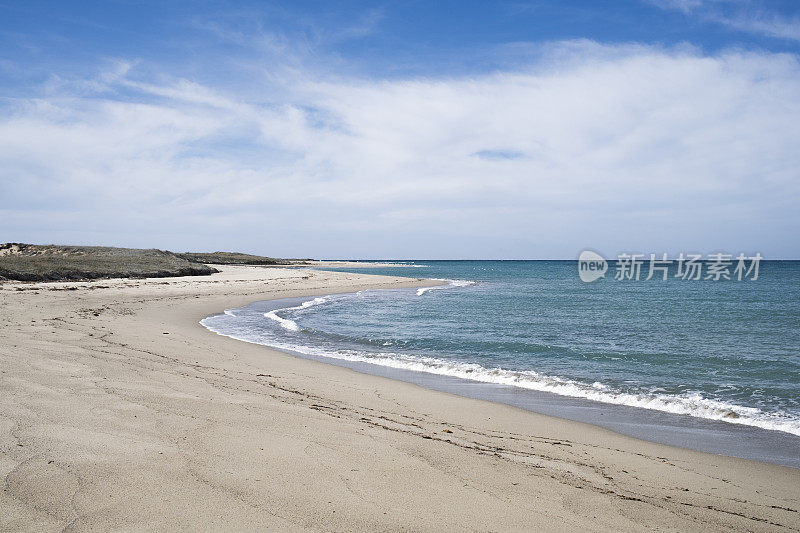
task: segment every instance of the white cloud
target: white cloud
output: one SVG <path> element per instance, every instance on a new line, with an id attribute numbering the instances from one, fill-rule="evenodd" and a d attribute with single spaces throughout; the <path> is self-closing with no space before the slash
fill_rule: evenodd
<path id="1" fill-rule="evenodd" d="M 697 53 L 635 46 L 606 47 L 584 41 L 553 46 L 541 63 L 520 70 L 469 77 L 380 81 L 357 78 L 322 79 L 299 70 L 285 85 L 253 99 L 253 88 L 238 92 L 182 80 L 142 79 L 125 63 L 94 79 L 57 87 L 46 97 L 12 100 L 5 106 L 0 124 L 0 190 L 5 198 L 0 240 L 99 242 L 173 248 L 237 248 L 290 256 L 345 256 L 570 257 L 586 245 L 613 253 L 622 248 L 655 251 L 731 249 L 800 256 L 796 242 L 799 183 L 800 68 L 794 56 L 735 52 L 707 58 Z"/>
<path id="2" fill-rule="evenodd" d="M 773 38 L 800 41 L 800 18 L 782 16 L 775 12 L 766 10 L 749 0 L 644 0 L 663 9 L 681 11 L 687 15 L 696 16 L 703 20 L 725 25 L 740 31 L 767 36 Z"/>
<path id="3" fill-rule="evenodd" d="M 670 9 L 679 10 L 687 13 L 704 5 L 704 0 L 645 0 L 649 3 L 665 9 Z"/>
<path id="4" fill-rule="evenodd" d="M 732 17 L 721 18 L 720 21 L 732 27 L 753 33 L 765 35 L 776 38 L 800 41 L 800 19 L 796 18 L 791 19 L 775 15 L 756 12 L 757 13 L 742 14 Z"/>

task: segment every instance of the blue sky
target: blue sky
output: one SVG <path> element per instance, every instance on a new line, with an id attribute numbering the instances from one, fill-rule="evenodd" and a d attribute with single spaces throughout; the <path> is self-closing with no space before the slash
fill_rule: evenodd
<path id="1" fill-rule="evenodd" d="M 768 257 L 800 258 L 798 201 L 800 194 L 800 8 L 795 1 L 712 0 L 633 0 L 629 1 L 540 2 L 0 2 L 0 149 L 1 241 L 80 243 L 204 250 L 233 249 L 281 256 L 435 258 L 572 258 L 586 246 L 606 252 L 760 252 Z"/>

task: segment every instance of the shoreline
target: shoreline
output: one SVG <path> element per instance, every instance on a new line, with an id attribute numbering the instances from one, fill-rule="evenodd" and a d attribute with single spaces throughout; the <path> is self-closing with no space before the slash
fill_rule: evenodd
<path id="1" fill-rule="evenodd" d="M 280 268 L 227 267 L 208 277 L 37 284 L 0 283 L 3 323 L 0 461 L 7 484 L 0 500 L 3 527 L 61 528 L 221 528 L 424 529 L 513 529 L 556 526 L 581 530 L 641 530 L 650 528 L 740 530 L 800 529 L 797 469 L 675 448 L 628 437 L 590 425 L 550 417 L 506 405 L 471 399 L 313 361 L 217 335 L 197 323 L 209 315 L 257 301 L 391 287 L 423 287 L 427 280 Z"/>
<path id="2" fill-rule="evenodd" d="M 362 373 L 415 384 L 427 389 L 454 394 L 461 397 L 487 401 L 515 407 L 535 413 L 588 424 L 634 438 L 684 449 L 757 461 L 800 469 L 800 437 L 787 432 L 708 418 L 595 400 L 480 380 L 472 380 L 448 374 L 430 372 L 302 351 L 301 347 L 289 348 L 251 340 L 217 330 L 204 322 L 209 317 L 225 315 L 230 308 L 199 321 L 206 329 L 221 336 L 267 348 L 305 359 L 346 368 Z M 258 307 L 258 314 L 287 307 L 293 307 L 308 301 L 313 296 L 255 302 L 243 308 Z"/>

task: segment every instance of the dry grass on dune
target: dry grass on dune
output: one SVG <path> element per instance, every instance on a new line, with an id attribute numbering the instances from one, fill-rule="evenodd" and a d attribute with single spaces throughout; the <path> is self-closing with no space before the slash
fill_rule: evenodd
<path id="1" fill-rule="evenodd" d="M 45 281 L 113 278 L 134 278 L 197 275 L 207 275 L 218 271 L 214 268 L 201 263 L 190 261 L 171 252 L 153 249 L 140 249 L 88 246 L 37 245 L 17 243 L 0 244 L 0 279 L 27 281 Z"/>

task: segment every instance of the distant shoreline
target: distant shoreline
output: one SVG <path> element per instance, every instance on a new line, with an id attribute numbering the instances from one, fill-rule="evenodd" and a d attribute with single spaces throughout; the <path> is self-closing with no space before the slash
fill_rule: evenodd
<path id="1" fill-rule="evenodd" d="M 303 264 L 285 265 L 281 265 L 288 267 L 301 267 L 324 268 L 385 268 L 389 267 L 394 268 L 419 268 L 421 265 L 411 264 L 403 262 L 356 260 L 311 260 Z"/>

